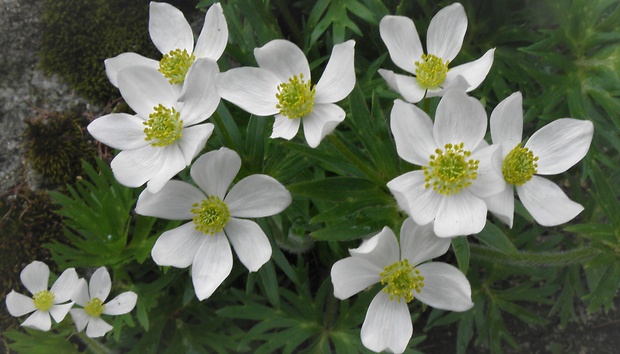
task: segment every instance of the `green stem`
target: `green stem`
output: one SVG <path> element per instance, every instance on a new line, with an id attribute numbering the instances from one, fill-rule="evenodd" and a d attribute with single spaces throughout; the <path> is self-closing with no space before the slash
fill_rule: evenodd
<path id="1" fill-rule="evenodd" d="M 370 179 L 378 185 L 382 187 L 386 187 L 386 183 L 380 175 L 374 170 L 369 167 L 367 162 L 366 162 L 361 159 L 356 155 L 347 147 L 340 140 L 334 133 L 328 135 L 328 139 L 332 145 L 338 149 L 342 154 Z"/>
<path id="2" fill-rule="evenodd" d="M 81 341 L 88 346 L 88 348 L 92 353 L 99 354 L 110 354 L 115 353 L 114 351 L 108 348 L 100 342 L 89 337 L 83 332 L 78 332 L 77 334 Z"/>
<path id="3" fill-rule="evenodd" d="M 470 244 L 471 257 L 477 259 L 506 265 L 517 266 L 542 267 L 562 267 L 574 264 L 582 264 L 597 256 L 601 251 L 597 249 L 589 247 L 578 248 L 573 250 L 557 252 L 521 252 L 508 254 L 488 247 L 474 244 Z"/>

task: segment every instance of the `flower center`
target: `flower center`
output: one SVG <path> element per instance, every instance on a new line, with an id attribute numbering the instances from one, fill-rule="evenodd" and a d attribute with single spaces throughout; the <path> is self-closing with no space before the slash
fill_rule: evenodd
<path id="1" fill-rule="evenodd" d="M 422 88 L 431 89 L 438 88 L 445 81 L 448 70 L 449 60 L 444 63 L 441 58 L 431 54 L 422 54 L 422 62 L 417 61 L 415 62 L 416 68 L 415 72 L 417 81 Z"/>
<path id="2" fill-rule="evenodd" d="M 227 205 L 219 197 L 211 196 L 207 199 L 204 199 L 200 205 L 197 203 L 193 204 L 191 211 L 194 215 L 193 220 L 196 229 L 204 233 L 212 235 L 217 232 L 221 232 L 230 219 L 230 214 Z"/>
<path id="3" fill-rule="evenodd" d="M 166 54 L 165 53 L 159 63 L 159 71 L 168 79 L 171 84 L 178 84 L 183 83 L 186 75 L 189 69 L 195 60 L 196 59 L 192 52 L 191 56 L 186 50 L 175 49 Z"/>
<path id="4" fill-rule="evenodd" d="M 479 160 L 468 159 L 472 152 L 463 149 L 464 143 L 458 144 L 445 144 L 444 150 L 438 149 L 434 150 L 437 155 L 431 155 L 429 165 L 422 167 L 425 177 L 425 188 L 429 188 L 432 186 L 435 191 L 441 194 L 447 195 L 456 194 L 463 188 L 467 187 L 473 183 L 470 181 L 476 180 Z"/>
<path id="5" fill-rule="evenodd" d="M 94 298 L 89 301 L 88 302 L 84 308 L 85 311 L 89 316 L 94 317 L 98 317 L 102 314 L 105 309 L 105 306 L 102 301 L 98 298 Z"/>
<path id="6" fill-rule="evenodd" d="M 48 290 L 38 291 L 33 297 L 34 303 L 35 308 L 42 311 L 47 311 L 52 307 L 54 303 L 53 302 L 55 297 L 53 293 Z"/>
<path id="7" fill-rule="evenodd" d="M 521 185 L 530 180 L 535 173 L 537 173 L 537 166 L 538 157 L 534 155 L 532 151 L 517 144 L 505 157 L 502 164 L 502 173 L 506 182 L 515 185 Z"/>
<path id="8" fill-rule="evenodd" d="M 413 291 L 419 293 L 424 285 L 424 278 L 416 268 L 409 264 L 409 260 L 405 259 L 394 263 L 384 269 L 384 271 L 380 273 L 381 279 L 381 284 L 388 285 L 382 290 L 390 295 L 390 300 L 396 299 L 399 303 L 402 297 L 407 303 L 414 299 Z"/>
<path id="9" fill-rule="evenodd" d="M 149 120 L 142 123 L 147 126 L 144 130 L 146 136 L 145 141 L 152 141 L 151 145 L 161 147 L 170 145 L 182 136 L 182 128 L 183 122 L 180 118 L 180 113 L 173 108 L 168 109 L 161 104 L 154 108 L 154 112 L 149 115 Z"/>
<path id="10" fill-rule="evenodd" d="M 312 86 L 310 80 L 306 81 L 303 80 L 303 73 L 298 76 L 296 75 L 289 79 L 288 83 L 281 83 L 278 87 L 278 93 L 275 95 L 279 102 L 276 106 L 280 111 L 281 114 L 291 119 L 299 118 L 304 116 L 312 111 L 315 92 L 315 86 Z"/>

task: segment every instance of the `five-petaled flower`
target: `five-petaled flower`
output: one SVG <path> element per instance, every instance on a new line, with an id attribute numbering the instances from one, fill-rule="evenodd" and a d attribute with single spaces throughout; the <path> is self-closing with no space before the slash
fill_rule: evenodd
<path id="1" fill-rule="evenodd" d="M 284 210 L 291 202 L 291 195 L 280 183 L 270 176 L 258 174 L 248 176 L 236 183 L 227 194 L 228 188 L 240 169 L 241 159 L 237 153 L 225 148 L 202 155 L 192 165 L 190 175 L 199 188 L 183 181 L 171 180 L 156 194 L 146 190 L 141 193 L 135 210 L 138 214 L 176 220 L 193 220 L 181 226 L 163 233 L 155 243 L 151 254 L 156 264 L 184 268 L 192 265 L 191 275 L 197 297 L 201 300 L 209 297 L 231 272 L 233 261 L 230 246 L 231 243 L 239 259 L 251 272 L 255 272 L 270 259 L 272 251 L 268 238 L 256 222 L 241 218 L 256 218 L 274 215 Z"/>
<path id="2" fill-rule="evenodd" d="M 413 21 L 407 17 L 399 16 L 385 16 L 380 22 L 380 35 L 386 45 L 392 60 L 398 67 L 415 76 L 397 74 L 389 70 L 379 69 L 380 75 L 387 81 L 388 85 L 410 103 L 417 103 L 425 97 L 443 96 L 447 90 L 453 86 L 457 77 L 462 76 L 468 84 L 466 90 L 470 91 L 478 87 L 487 75 L 493 62 L 494 49 L 488 50 L 480 59 L 451 68 L 447 67 L 460 51 L 467 26 L 467 17 L 461 4 L 455 3 L 440 10 L 432 19 L 429 26 L 427 36 L 427 51 L 425 55 Z"/>
<path id="3" fill-rule="evenodd" d="M 309 63 L 303 52 L 294 44 L 285 40 L 273 40 L 260 48 L 256 48 L 254 52 L 259 68 L 245 67 L 232 69 L 219 75 L 216 81 L 218 91 L 222 98 L 255 115 L 262 116 L 276 115 L 271 138 L 282 138 L 290 140 L 297 134 L 300 124 L 303 124 L 306 141 L 310 147 L 316 147 L 326 135 L 333 131 L 346 115 L 343 109 L 333 103 L 343 99 L 350 93 L 355 84 L 354 57 L 354 48 L 355 42 L 351 40 L 334 46 L 331 57 L 322 76 L 316 85 L 312 85 Z"/>
<path id="4" fill-rule="evenodd" d="M 400 235 L 400 251 L 398 241 L 392 230 L 386 227 L 378 234 L 363 242 L 359 248 L 350 250 L 351 257 L 337 261 L 332 267 L 331 276 L 334 287 L 334 295 L 340 299 L 345 299 L 377 283 L 381 283 L 384 287 L 374 298 L 369 307 L 361 329 L 361 340 L 366 347 L 377 352 L 386 350 L 396 353 L 401 353 L 405 350 L 413 332 L 408 303 L 416 298 L 425 304 L 440 309 L 454 311 L 466 311 L 472 307 L 470 284 L 464 274 L 452 265 L 439 262 L 424 262 L 442 255 L 450 248 L 450 239 L 440 238 L 433 234 L 432 225 L 418 226 L 411 218 L 407 218 L 402 225 Z"/>

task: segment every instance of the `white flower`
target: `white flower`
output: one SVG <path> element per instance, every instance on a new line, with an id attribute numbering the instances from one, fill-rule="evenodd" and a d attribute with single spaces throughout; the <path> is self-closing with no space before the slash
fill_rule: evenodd
<path id="1" fill-rule="evenodd" d="M 33 312 L 21 325 L 27 327 L 44 331 L 48 331 L 51 327 L 51 323 L 50 314 L 56 322 L 62 321 L 73 305 L 73 302 L 68 302 L 75 291 L 78 283 L 78 276 L 74 268 L 70 268 L 64 271 L 48 291 L 49 271 L 49 267 L 45 264 L 39 261 L 34 261 L 23 269 L 20 275 L 22 282 L 26 288 L 33 296 L 29 297 L 13 291 L 8 294 L 6 298 L 6 305 L 9 312 L 12 316 L 17 317 Z"/>
<path id="2" fill-rule="evenodd" d="M 479 101 L 466 95 L 462 90 L 451 89 L 443 96 L 437 108 L 434 125 L 428 115 L 414 105 L 396 99 L 391 115 L 391 129 L 394 136 L 399 156 L 410 163 L 422 166 L 422 170 L 417 170 L 406 173 L 390 181 L 387 186 L 395 197 L 400 207 L 420 225 L 426 225 L 434 220 L 434 232 L 441 237 L 449 237 L 479 233 L 486 223 L 487 206 L 481 198 L 499 193 L 502 189 L 501 177 L 493 167 L 492 159 L 499 159 L 499 154 L 495 154 L 498 146 L 489 146 L 482 140 L 486 132 L 487 121 L 486 112 Z"/>
<path id="3" fill-rule="evenodd" d="M 389 70 L 379 70 L 380 75 L 385 79 L 390 87 L 397 92 L 407 101 L 413 103 L 418 102 L 425 97 L 443 96 L 447 89 L 451 87 L 458 76 L 462 76 L 468 84 L 467 92 L 477 88 L 486 77 L 493 62 L 494 49 L 490 49 L 478 60 L 460 65 L 453 68 L 448 68 L 449 63 L 453 60 L 460 51 L 467 26 L 467 17 L 461 4 L 455 3 L 440 10 L 433 18 L 430 23 L 427 34 L 427 54 L 424 53 L 415 25 L 411 19 L 401 16 L 385 16 L 380 22 L 380 35 L 387 47 L 391 58 L 396 65 L 415 77 L 397 74 Z"/>
<path id="4" fill-rule="evenodd" d="M 137 294 L 131 291 L 124 292 L 108 302 L 104 304 L 111 290 L 111 281 L 109 273 L 105 267 L 100 267 L 91 276 L 89 286 L 83 278 L 79 280 L 78 288 L 72 298 L 75 303 L 83 307 L 70 309 L 70 313 L 78 331 L 82 331 L 86 326 L 86 335 L 91 338 L 100 337 L 111 330 L 113 327 L 99 317 L 103 314 L 108 315 L 121 315 L 132 311 L 136 304 L 137 300 Z"/>
<path id="5" fill-rule="evenodd" d="M 583 158 L 589 149 L 593 136 L 593 125 L 591 121 L 568 118 L 558 119 L 543 127 L 533 134 L 522 147 L 523 114 L 522 109 L 522 97 L 520 92 L 516 92 L 498 104 L 491 115 L 490 123 L 492 142 L 501 146 L 500 150 L 501 156 L 497 169 L 502 171 L 504 187 L 503 192 L 485 199 L 490 211 L 511 227 L 513 222 L 514 210 L 514 186 L 522 203 L 535 220 L 543 226 L 554 226 L 570 221 L 584 209 L 581 205 L 569 199 L 557 184 L 536 175 L 554 175 L 564 172 Z"/>
<path id="6" fill-rule="evenodd" d="M 343 99 L 350 93 L 355 84 L 354 57 L 354 48 L 355 42 L 351 40 L 334 46 L 331 57 L 321 78 L 316 85 L 312 84 L 309 64 L 303 52 L 294 44 L 285 40 L 274 40 L 253 51 L 260 68 L 246 67 L 232 69 L 218 76 L 216 83 L 219 94 L 225 99 L 254 115 L 263 116 L 276 115 L 271 138 L 279 137 L 290 140 L 297 134 L 300 124 L 303 123 L 305 137 L 310 147 L 317 147 L 321 140 L 335 128 L 346 116 L 344 110 L 333 103 Z"/>
<path id="7" fill-rule="evenodd" d="M 226 148 L 209 152 L 198 158 L 192 166 L 190 173 L 193 180 L 199 188 L 183 181 L 171 180 L 156 194 L 145 189 L 139 197 L 136 208 L 138 214 L 174 220 L 193 220 L 177 228 L 164 232 L 156 242 L 151 253 L 154 261 L 159 265 L 172 266 L 180 268 L 192 266 L 191 274 L 197 298 L 201 300 L 208 298 L 230 273 L 233 263 L 230 245 L 231 243 L 239 259 L 251 272 L 255 272 L 270 259 L 272 250 L 269 240 L 257 223 L 241 218 L 258 218 L 277 214 L 284 210 L 291 202 L 291 195 L 278 181 L 267 175 L 257 174 L 249 176 L 241 180 L 227 193 L 228 188 L 240 169 L 241 159 L 237 153 Z"/>
<path id="8" fill-rule="evenodd" d="M 182 91 L 178 85 L 170 85 L 165 78 L 154 69 L 146 66 L 131 66 L 122 70 L 119 76 L 119 90 L 127 103 L 137 114 L 133 116 L 123 113 L 113 113 L 94 120 L 88 127 L 88 131 L 98 140 L 114 148 L 122 150 L 114 159 L 111 164 L 115 177 L 121 184 L 131 187 L 139 187 L 148 181 L 148 190 L 157 191 L 171 178 L 186 167 L 205 145 L 214 128 L 213 124 L 197 124 L 208 118 L 215 110 L 220 101 L 214 87 L 214 78 L 219 71 L 216 62 L 206 59 L 192 65 Z"/>
<path id="9" fill-rule="evenodd" d="M 221 5 L 217 3 L 211 6 L 206 14 L 203 27 L 194 47 L 194 36 L 191 28 L 181 11 L 166 3 L 151 2 L 149 12 L 149 31 L 152 41 L 163 56 L 161 61 L 151 59 L 132 52 L 123 53 L 115 57 L 105 60 L 106 73 L 110 81 L 114 86 L 118 87 L 118 75 L 121 70 L 129 66 L 142 65 L 157 69 L 173 84 L 183 84 L 186 75 L 192 65 L 203 59 L 218 60 L 225 49 L 228 39 L 228 29 Z"/>
<path id="10" fill-rule="evenodd" d="M 444 254 L 450 246 L 450 239 L 440 238 L 433 234 L 432 225 L 420 226 L 415 224 L 411 218 L 407 218 L 402 225 L 400 235 L 400 252 L 398 242 L 392 230 L 386 227 L 378 234 L 363 242 L 359 248 L 350 250 L 351 257 L 340 260 L 333 265 L 331 272 L 335 298 L 345 299 L 379 282 L 385 286 L 373 299 L 368 309 L 361 331 L 362 342 L 368 348 L 376 352 L 385 351 L 401 353 L 405 350 L 413 332 L 411 319 L 407 303 L 416 298 L 425 304 L 435 308 L 452 311 L 466 311 L 472 307 L 470 284 L 464 274 L 452 265 L 439 262 L 422 263 Z"/>

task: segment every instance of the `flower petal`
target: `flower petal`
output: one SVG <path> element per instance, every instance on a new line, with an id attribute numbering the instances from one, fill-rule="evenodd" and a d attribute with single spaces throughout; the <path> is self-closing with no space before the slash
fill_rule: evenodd
<path id="1" fill-rule="evenodd" d="M 310 70 L 307 59 L 302 50 L 293 43 L 287 40 L 276 39 L 269 42 L 262 47 L 254 49 L 254 54 L 257 62 L 260 68 L 265 69 L 275 74 L 279 81 L 283 83 L 287 82 L 294 76 L 303 75 L 303 79 L 307 81 L 311 79 Z"/>
<path id="2" fill-rule="evenodd" d="M 425 225 L 431 222 L 435 219 L 443 198 L 431 188 L 425 188 L 425 177 L 423 172 L 419 170 L 406 173 L 390 181 L 387 185 L 391 192 L 395 197 L 399 207 L 403 209 L 406 213 L 414 219 L 417 224 L 421 225 Z"/>
<path id="3" fill-rule="evenodd" d="M 186 182 L 175 180 L 169 180 L 158 193 L 152 193 L 145 189 L 139 196 L 135 210 L 137 214 L 172 220 L 187 220 L 192 219 L 193 215 L 191 211 L 193 204 L 199 203 L 206 198 L 200 189 Z"/>
<path id="4" fill-rule="evenodd" d="M 544 178 L 537 176 L 533 176 L 532 179 L 521 186 L 517 186 L 517 192 L 522 203 L 539 225 L 548 226 L 555 226 L 569 221 L 576 217 L 584 208 L 579 204 L 569 199 L 559 186 L 552 182 Z"/>
<path id="5" fill-rule="evenodd" d="M 223 232 L 205 237 L 194 259 L 191 272 L 196 295 L 199 300 L 203 300 L 209 297 L 226 278 L 230 274 L 233 263 L 232 254 L 229 242 Z"/>
<path id="6" fill-rule="evenodd" d="M 158 170 L 149 180 L 147 184 L 147 189 L 154 193 L 158 191 L 173 177 L 187 166 L 186 160 L 188 160 L 184 155 L 180 148 L 180 145 L 176 144 L 172 144 L 161 148 L 161 163 L 157 166 Z M 184 132 L 190 128 L 185 128 Z"/>
<path id="7" fill-rule="evenodd" d="M 283 185 L 273 178 L 267 175 L 255 174 L 247 177 L 238 182 L 230 191 L 224 199 L 232 217 L 239 217 L 256 218 L 269 216 L 277 214 L 286 209 L 290 204 L 292 199 L 290 194 Z"/>
<path id="8" fill-rule="evenodd" d="M 149 12 L 149 30 L 150 36 L 154 44 L 162 54 L 166 54 L 173 50 L 180 49 L 184 49 L 191 54 L 194 46 L 193 33 L 189 24 L 180 10 L 167 3 L 151 2 Z"/>
<path id="9" fill-rule="evenodd" d="M 418 265 L 417 269 L 424 278 L 424 285 L 419 293 L 414 292 L 414 296 L 419 300 L 425 304 L 438 309 L 461 312 L 469 310 L 474 305 L 471 299 L 471 288 L 469 282 L 463 273 L 453 266 L 445 263 L 435 262 Z"/>
<path id="10" fill-rule="evenodd" d="M 338 124 L 344 120 L 346 116 L 345 111 L 340 107 L 334 104 L 318 104 L 313 107 L 311 112 L 302 118 L 302 124 L 304 128 L 304 135 L 309 146 L 313 148 L 317 147 L 325 136 L 332 132 Z"/>
<path id="11" fill-rule="evenodd" d="M 91 338 L 96 338 L 101 337 L 114 328 L 99 317 L 90 317 L 86 329 L 86 335 Z"/>
<path id="12" fill-rule="evenodd" d="M 231 218 L 224 228 L 225 232 L 237 255 L 242 264 L 251 272 L 255 272 L 270 259 L 272 252 L 271 245 L 267 237 L 259 225 L 252 221 L 234 218 Z"/>
<path id="13" fill-rule="evenodd" d="M 12 290 L 6 297 L 5 303 L 8 310 L 11 315 L 15 317 L 19 317 L 36 310 L 33 298 L 24 295 L 16 292 Z"/>
<path id="14" fill-rule="evenodd" d="M 479 161 L 476 179 L 472 181 L 472 183 L 468 190 L 478 197 L 487 197 L 499 193 L 505 189 L 507 185 L 501 172 L 502 159 L 500 145 L 496 145 L 492 145 L 481 148 L 473 152 L 470 157 L 471 159 Z M 480 146 L 487 143 L 485 142 L 479 145 Z"/>
<path id="15" fill-rule="evenodd" d="M 460 3 L 455 3 L 442 9 L 432 18 L 428 28 L 427 37 L 427 50 L 428 54 L 432 54 L 446 61 L 452 61 L 460 51 L 467 27 L 467 17 L 463 7 Z"/>
<path id="16" fill-rule="evenodd" d="M 48 289 L 49 273 L 49 267 L 45 263 L 38 261 L 33 261 L 24 268 L 20 274 L 20 278 L 22 282 L 28 291 L 34 295 L 38 292 Z"/>
<path id="17" fill-rule="evenodd" d="M 193 222 L 189 222 L 178 227 L 163 233 L 157 240 L 151 251 L 151 255 L 155 263 L 161 266 L 173 266 L 179 268 L 185 268 L 190 266 L 194 261 L 196 254 L 202 243 L 207 242 L 206 238 L 213 237 L 197 230 Z"/>
<path id="18" fill-rule="evenodd" d="M 279 110 L 276 106 L 279 102 L 276 96 L 278 92 L 278 87 L 282 82 L 275 74 L 265 69 L 249 67 L 233 68 L 216 76 L 216 85 L 217 91 L 222 98 L 236 105 L 249 113 L 261 116 L 266 116 L 276 114 Z"/>
<path id="19" fill-rule="evenodd" d="M 318 82 L 316 86 L 316 94 L 314 100 L 314 104 L 330 103 L 337 102 L 347 97 L 355 85 L 354 51 L 355 41 L 351 40 L 334 46 L 332 52 L 331 56 L 323 74 Z"/>
<path id="20" fill-rule="evenodd" d="M 205 16 L 203 27 L 197 40 L 194 50 L 194 55 L 198 58 L 208 58 L 217 61 L 221 56 L 228 42 L 228 29 L 226 20 L 224 16 L 222 8 L 219 3 L 215 3 L 210 7 Z"/>
<path id="21" fill-rule="evenodd" d="M 185 166 L 190 165 L 194 157 L 200 153 L 205 146 L 207 141 L 212 134 L 215 126 L 210 123 L 204 123 L 185 128 L 183 129 L 181 138 L 176 142 L 183 156 L 184 160 Z"/>
<path id="22" fill-rule="evenodd" d="M 490 130 L 493 143 L 502 145 L 502 159 L 518 144 L 520 144 L 522 140 L 523 118 L 522 99 L 521 93 L 517 91 L 510 96 L 500 102 L 495 108 L 491 114 L 490 123 Z"/>
<path id="23" fill-rule="evenodd" d="M 384 269 L 370 262 L 366 259 L 359 257 L 348 257 L 338 261 L 332 266 L 331 273 L 331 279 L 333 284 L 335 297 L 342 300 L 346 299 L 360 292 L 381 280 L 380 274 Z"/>
<path id="24" fill-rule="evenodd" d="M 412 321 L 406 301 L 397 301 L 389 299 L 389 295 L 381 290 L 374 298 L 370 304 L 361 329 L 361 339 L 364 346 L 376 352 L 389 351 L 396 353 L 400 353 L 404 352 L 411 337 L 413 332 Z"/>
<path id="25" fill-rule="evenodd" d="M 435 234 L 440 237 L 451 237 L 474 234 L 478 233 L 483 229 L 486 222 L 487 207 L 483 200 L 475 196 L 467 190 L 462 190 L 458 193 L 445 197 L 436 217 L 434 227 Z"/>
<path id="26" fill-rule="evenodd" d="M 394 263 L 399 261 L 400 258 L 398 242 L 394 233 L 389 227 L 384 227 L 381 232 L 363 242 L 358 248 L 349 250 L 352 257 L 355 258 L 363 259 L 382 271 L 386 267 Z"/>
<path id="27" fill-rule="evenodd" d="M 198 59 L 193 63 L 186 76 L 183 87 L 182 93 L 178 100 L 184 103 L 180 111 L 184 126 L 189 126 L 203 121 L 209 118 L 215 111 L 220 101 L 220 98 L 215 87 L 215 76 L 220 73 L 216 62 L 210 59 Z"/>
<path id="28" fill-rule="evenodd" d="M 67 314 L 73 306 L 75 304 L 72 302 L 71 302 L 64 304 L 60 304 L 54 305 L 50 308 L 49 313 L 57 323 L 61 322 L 66 316 Z"/>
<path id="29" fill-rule="evenodd" d="M 59 304 L 70 300 L 77 288 L 79 278 L 77 273 L 74 268 L 69 268 L 63 272 L 52 286 L 50 290 L 54 295 L 54 304 Z"/>
<path id="30" fill-rule="evenodd" d="M 154 113 L 154 108 L 161 104 L 167 108 L 171 108 L 175 106 L 179 94 L 178 89 L 175 85 L 171 85 L 168 81 L 158 70 L 145 66 L 131 66 L 120 70 L 118 76 L 118 83 L 120 92 L 128 105 L 144 120 L 148 120 L 150 114 Z"/>
<path id="31" fill-rule="evenodd" d="M 435 153 L 437 146 L 433 136 L 433 124 L 429 116 L 423 111 L 416 106 L 397 99 L 394 102 L 390 117 L 391 130 L 395 140 L 398 155 L 405 160 L 411 163 L 422 166 L 427 165 L 431 155 Z"/>
<path id="32" fill-rule="evenodd" d="M 106 300 L 110 292 L 111 288 L 111 279 L 109 273 L 105 267 L 99 267 L 93 274 L 90 279 L 89 286 L 90 299 L 99 298 L 102 302 Z"/>
<path id="33" fill-rule="evenodd" d="M 487 125 L 487 117 L 483 106 L 477 99 L 467 96 L 462 90 L 452 89 L 447 92 L 442 98 L 437 108 L 433 131 L 436 142 L 442 148 L 448 143 L 453 144 L 464 143 L 464 150 L 473 151 L 480 143 L 486 133 Z"/>
<path id="34" fill-rule="evenodd" d="M 76 286 L 76 289 L 72 296 L 71 300 L 77 304 L 83 307 L 85 307 L 90 300 L 90 296 L 88 292 L 88 285 L 85 279 L 84 278 L 80 278 Z"/>
<path id="35" fill-rule="evenodd" d="M 446 253 L 449 248 L 451 243 L 450 239 L 445 238 L 441 238 L 435 235 L 433 231 L 433 223 L 422 226 L 418 225 L 409 217 L 403 222 L 400 233 L 401 255 L 401 259 L 407 259 L 411 265 L 415 266 L 428 260 L 441 256 Z"/>
<path id="36" fill-rule="evenodd" d="M 44 331 L 49 331 L 51 327 L 51 317 L 47 311 L 43 311 L 37 310 L 24 321 L 21 326 L 25 327 L 39 330 Z"/>
<path id="37" fill-rule="evenodd" d="M 91 318 L 88 314 L 86 314 L 85 310 L 81 308 L 74 308 L 70 310 L 70 314 L 72 319 L 76 326 L 78 332 L 82 331 L 86 326 Z"/>
<path id="38" fill-rule="evenodd" d="M 155 175 L 161 169 L 163 157 L 163 149 L 158 147 L 153 147 L 150 144 L 141 148 L 133 150 L 126 150 L 122 151 L 115 156 L 111 163 L 112 170 L 117 181 L 125 186 L 135 188 L 139 187 L 145 183 Z"/>
<path id="39" fill-rule="evenodd" d="M 208 196 L 216 196 L 223 200 L 228 188 L 239 171 L 241 164 L 241 160 L 239 156 L 235 151 L 223 147 L 218 150 L 208 152 L 197 159 L 192 166 L 190 173 L 193 180 Z"/>
<path id="40" fill-rule="evenodd" d="M 512 185 L 507 185 L 507 187 L 501 192 L 495 195 L 490 196 L 483 199 L 487 205 L 489 211 L 503 222 L 507 224 L 511 229 L 513 225 L 514 211 L 514 189 Z"/>
<path id="41" fill-rule="evenodd" d="M 492 66 L 494 59 L 494 54 L 495 48 L 489 50 L 480 58 L 474 61 L 462 64 L 453 68 L 449 69 L 444 83 L 444 87 L 447 88 L 451 87 L 452 82 L 454 82 L 459 75 L 464 78 L 468 85 L 465 91 L 469 92 L 477 88 L 484 80 L 488 74 Z"/>
<path id="42" fill-rule="evenodd" d="M 118 72 L 123 69 L 130 66 L 147 66 L 153 68 L 157 70 L 159 67 L 159 62 L 156 60 L 148 58 L 136 53 L 131 52 L 127 52 L 119 55 L 115 57 L 104 60 L 106 74 L 111 84 L 118 88 Z"/>
<path id="43" fill-rule="evenodd" d="M 401 16 L 384 16 L 380 22 L 380 35 L 388 50 L 390 57 L 395 64 L 402 69 L 414 75 L 416 68 L 415 62 L 420 60 L 424 53 L 421 42 L 413 21 L 407 17 Z"/>
<path id="44" fill-rule="evenodd" d="M 99 141 L 113 148 L 123 150 L 128 150 L 140 148 L 150 144 L 145 138 L 144 127 L 143 120 L 135 116 L 123 113 L 113 113 L 98 118 L 89 124 L 87 128 L 90 134 Z"/>
<path id="45" fill-rule="evenodd" d="M 275 121 L 273 127 L 273 131 L 270 138 L 282 138 L 288 140 L 294 138 L 298 131 L 302 119 L 291 119 L 287 117 L 280 114 L 275 114 Z"/>
<path id="46" fill-rule="evenodd" d="M 389 87 L 401 95 L 408 103 L 416 103 L 423 99 L 427 91 L 418 84 L 415 77 L 397 74 L 389 70 L 379 69 L 378 72 L 386 81 Z"/>
<path id="47" fill-rule="evenodd" d="M 133 310 L 136 304 L 137 300 L 137 294 L 132 291 L 128 291 L 120 294 L 105 304 L 105 308 L 102 314 L 113 315 L 120 315 L 125 314 Z"/>
<path id="48" fill-rule="evenodd" d="M 564 172 L 583 158 L 589 149 L 593 136 L 593 125 L 591 121 L 568 118 L 563 118 L 554 121 L 543 127 L 532 135 L 525 145 L 525 147 L 529 148 L 538 159 L 538 174 L 547 175 L 558 174 Z"/>

